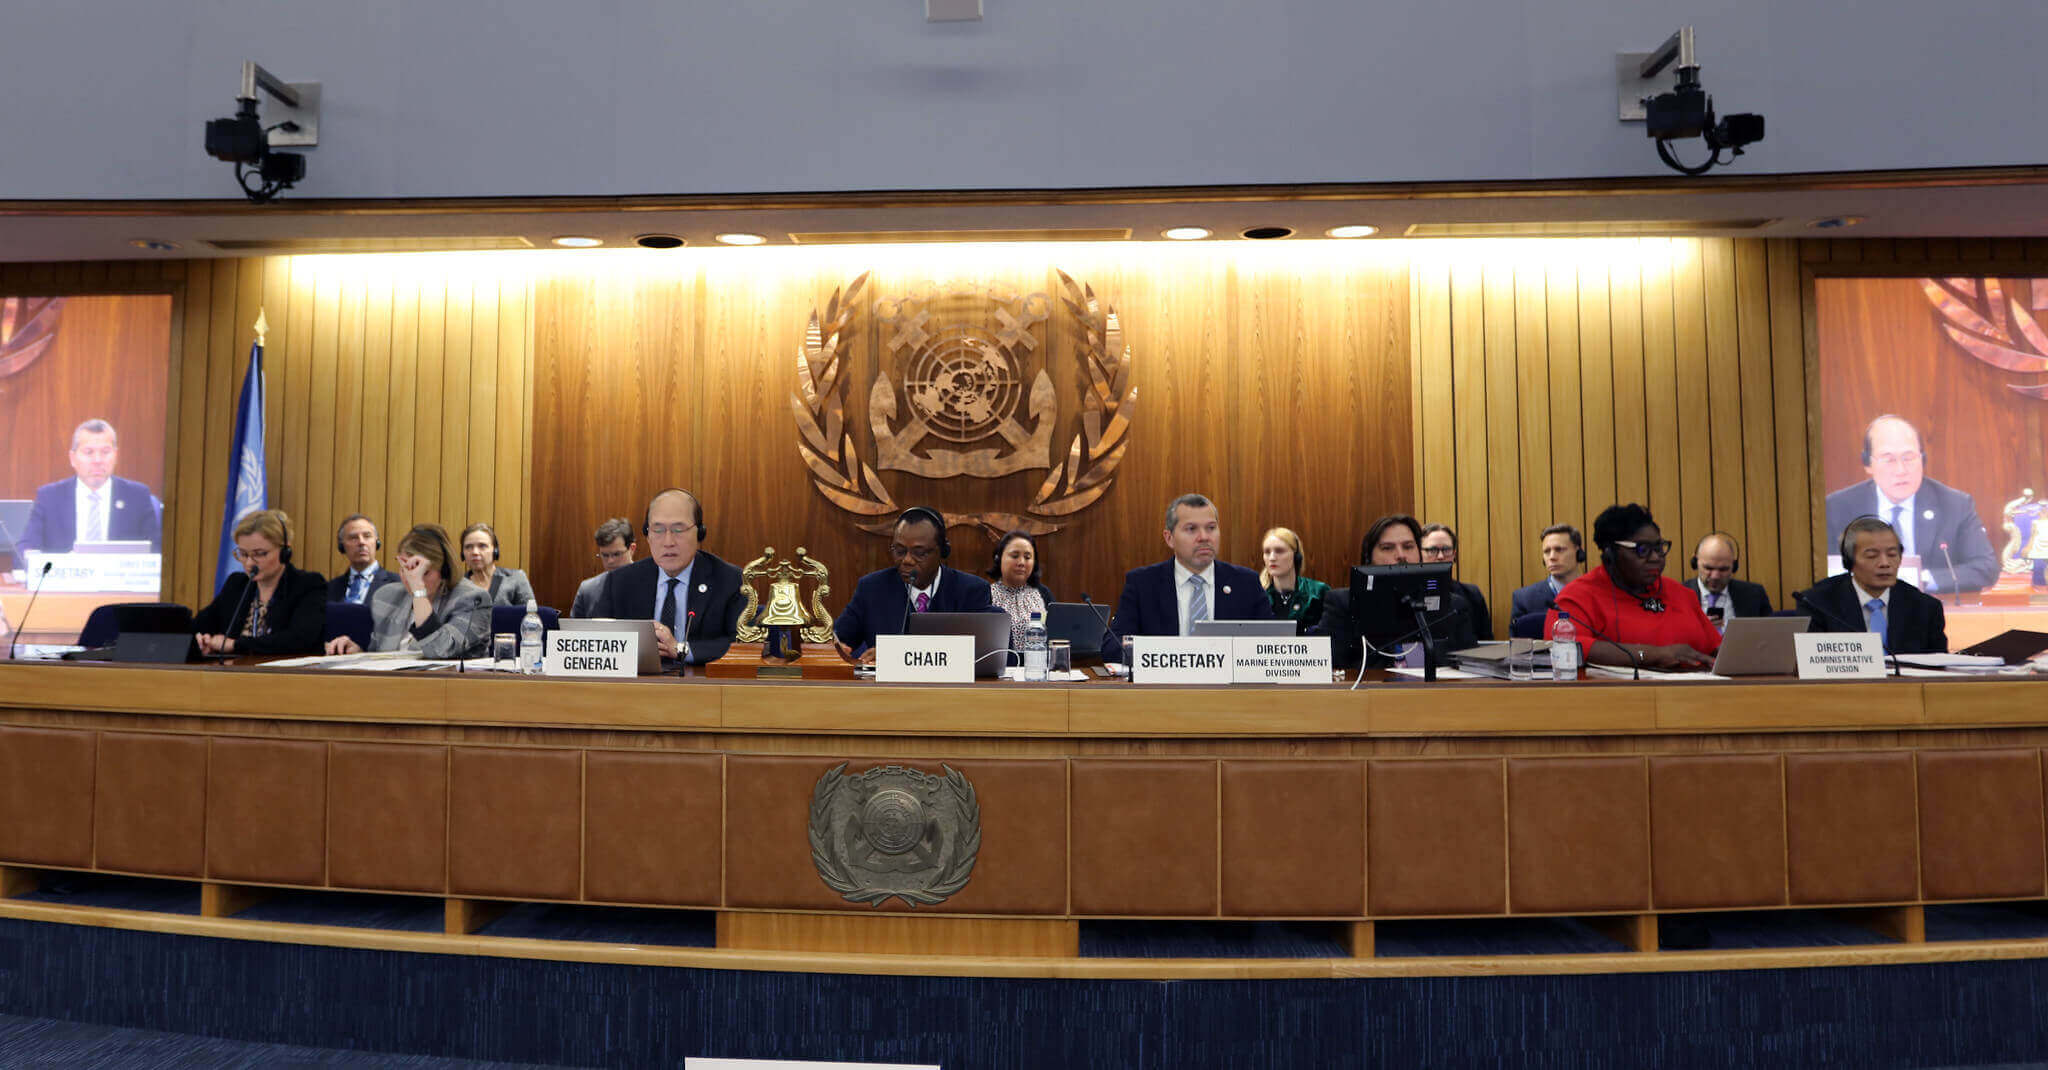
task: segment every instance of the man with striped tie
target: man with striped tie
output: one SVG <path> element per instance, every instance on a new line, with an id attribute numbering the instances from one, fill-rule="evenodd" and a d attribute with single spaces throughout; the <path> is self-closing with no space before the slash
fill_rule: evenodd
<path id="1" fill-rule="evenodd" d="M 1157 636 L 1192 635 L 1194 623 L 1204 620 L 1272 619 L 1272 608 L 1255 571 L 1216 559 L 1220 536 L 1218 508 L 1202 494 L 1188 493 L 1177 498 L 1166 508 L 1164 540 L 1173 556 L 1168 560 L 1128 571 L 1111 628 L 1103 641 L 1103 658 L 1110 662 L 1122 661 L 1122 637 L 1136 635 Z"/>
<path id="2" fill-rule="evenodd" d="M 346 518 L 337 529 L 337 548 L 346 558 L 347 568 L 328 582 L 327 601 L 368 605 L 371 594 L 386 584 L 398 582 L 399 575 L 382 567 L 377 558 L 381 548 L 381 539 L 376 524 L 364 514 L 356 513 Z"/>

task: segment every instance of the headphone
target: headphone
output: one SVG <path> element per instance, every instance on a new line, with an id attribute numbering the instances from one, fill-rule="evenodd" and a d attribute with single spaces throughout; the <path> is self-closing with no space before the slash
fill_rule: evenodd
<path id="1" fill-rule="evenodd" d="M 359 520 L 370 521 L 370 518 L 363 514 L 355 513 L 345 518 L 337 528 L 336 539 L 337 551 L 346 554 L 346 547 L 342 540 L 344 531 L 349 524 Z M 381 552 L 383 545 L 380 532 L 376 542 L 376 550 Z M 375 526 L 374 521 L 371 521 L 374 531 Z"/>
<path id="2" fill-rule="evenodd" d="M 500 559 L 499 539 L 491 525 L 485 522 L 475 522 L 465 529 L 460 538 L 465 541 L 468 534 L 480 531 L 489 535 L 492 542 L 492 561 L 496 563 Z"/>
<path id="3" fill-rule="evenodd" d="M 897 526 L 912 522 L 930 522 L 937 530 L 937 543 L 941 559 L 950 558 L 950 544 L 946 529 L 946 522 L 943 516 L 935 510 L 922 506 L 914 506 L 903 511 L 897 521 Z"/>
<path id="4" fill-rule="evenodd" d="M 1853 540 L 1851 534 L 1851 529 L 1856 522 L 1868 519 L 1883 522 L 1883 518 L 1875 514 L 1865 513 L 1853 518 L 1845 525 L 1838 542 L 1838 550 L 1844 570 L 1849 567 L 1854 555 Z M 1890 530 L 1890 525 L 1886 522 L 1886 527 Z"/>
<path id="5" fill-rule="evenodd" d="M 401 544 L 419 539 L 430 539 L 440 550 L 441 563 L 437 568 L 445 586 L 453 583 L 455 562 L 460 559 L 455 550 L 446 540 L 445 530 L 434 524 L 418 524 L 413 527 Z"/>
<path id="6" fill-rule="evenodd" d="M 1298 578 L 1302 573 L 1305 561 L 1304 553 L 1301 548 L 1301 544 L 1298 534 L 1296 537 L 1296 547 L 1293 552 L 1294 562 L 1294 572 Z"/>
<path id="7" fill-rule="evenodd" d="M 1695 552 L 1689 560 L 1689 566 L 1696 574 L 1699 570 L 1697 548 L 1708 538 L 1718 537 L 1724 539 L 1734 551 L 1734 556 L 1731 561 L 1730 566 L 1731 573 L 1739 571 L 1740 565 L 1739 556 L 1740 552 L 1739 545 L 1733 537 L 1724 532 L 1716 531 L 1711 531 L 1700 538 L 1696 545 Z"/>
<path id="8" fill-rule="evenodd" d="M 706 538 L 708 531 L 701 502 L 694 493 L 679 487 L 670 487 L 657 492 L 649 501 L 647 509 L 643 511 L 643 519 L 642 532 L 643 536 L 649 536 L 652 501 L 670 493 L 678 493 L 688 497 L 692 504 L 696 519 L 696 538 L 700 543 Z"/>

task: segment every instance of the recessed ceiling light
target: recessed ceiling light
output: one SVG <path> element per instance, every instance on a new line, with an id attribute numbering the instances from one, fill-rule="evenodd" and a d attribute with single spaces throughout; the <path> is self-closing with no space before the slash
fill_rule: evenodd
<path id="1" fill-rule="evenodd" d="M 1373 225 L 1359 224 L 1332 227 L 1325 232 L 1328 237 L 1344 239 L 1369 237 L 1378 233 L 1379 228 Z"/>
<path id="2" fill-rule="evenodd" d="M 1174 240 L 1198 240 L 1207 238 L 1212 235 L 1212 231 L 1207 228 L 1195 226 L 1180 226 L 1167 229 L 1161 232 L 1164 237 Z"/>
<path id="3" fill-rule="evenodd" d="M 602 239 L 590 236 L 574 235 L 565 235 L 552 238 L 552 243 L 557 246 L 572 248 L 584 248 L 600 246 L 604 244 Z"/>
<path id="4" fill-rule="evenodd" d="M 179 243 L 165 239 L 147 238 L 130 239 L 129 244 L 134 247 L 150 251 L 163 252 L 176 250 L 180 248 Z"/>
<path id="5" fill-rule="evenodd" d="M 1808 224 L 1809 228 L 1822 230 L 1841 229 L 1856 226 L 1866 221 L 1864 216 L 1845 215 L 1816 219 Z"/>
<path id="6" fill-rule="evenodd" d="M 636 236 L 635 243 L 644 248 L 655 249 L 672 249 L 684 246 L 687 242 L 682 237 L 670 234 L 652 233 Z"/>
<path id="7" fill-rule="evenodd" d="M 736 246 L 751 246 L 763 244 L 767 239 L 760 234 L 734 232 L 736 233 L 722 233 L 715 236 L 715 240 L 719 243 Z"/>

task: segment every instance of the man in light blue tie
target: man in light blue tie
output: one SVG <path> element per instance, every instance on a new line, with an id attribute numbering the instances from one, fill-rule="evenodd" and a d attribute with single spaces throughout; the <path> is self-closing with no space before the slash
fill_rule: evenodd
<path id="1" fill-rule="evenodd" d="M 1887 523 L 1873 515 L 1855 519 L 1846 526 L 1839 549 L 1850 571 L 1827 578 L 1795 596 L 1810 614 L 1812 630 L 1841 632 L 1868 631 L 1879 634 L 1888 652 L 1899 655 L 1947 652 L 1944 604 L 1898 576 L 1903 557 L 1901 541 Z"/>
<path id="2" fill-rule="evenodd" d="M 381 539 L 376 524 L 367 515 L 356 513 L 346 518 L 337 529 L 337 549 L 346 559 L 347 569 L 328 581 L 327 601 L 368 605 L 370 598 L 379 587 L 400 581 L 399 575 L 382 567 L 377 556 L 381 549 Z"/>

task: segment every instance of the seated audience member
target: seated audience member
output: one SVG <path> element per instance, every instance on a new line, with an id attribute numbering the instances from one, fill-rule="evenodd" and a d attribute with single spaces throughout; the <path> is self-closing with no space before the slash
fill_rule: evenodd
<path id="1" fill-rule="evenodd" d="M 352 514 L 342 522 L 337 531 L 337 548 L 345 557 L 348 569 L 328 582 L 327 601 L 365 604 L 376 589 L 388 584 L 398 582 L 398 575 L 382 567 L 377 558 L 382 545 L 376 524 L 363 514 Z"/>
<path id="2" fill-rule="evenodd" d="M 1699 597 L 1704 611 L 1717 630 L 1725 632 L 1727 621 L 1737 617 L 1759 617 L 1771 615 L 1773 610 L 1767 593 L 1761 585 L 1733 578 L 1739 567 L 1739 547 L 1731 536 L 1721 532 L 1710 532 L 1699 541 L 1690 563 L 1696 574 L 1686 584 Z"/>
<path id="3" fill-rule="evenodd" d="M 1044 614 L 1055 598 L 1042 581 L 1042 569 L 1034 538 L 1024 530 L 1013 530 L 1004 534 L 995 545 L 992 564 L 987 574 L 992 581 L 990 588 L 992 604 L 1006 612 L 1011 620 L 1011 648 L 1021 649 L 1020 641 L 1033 613 Z"/>
<path id="4" fill-rule="evenodd" d="M 1547 616 L 1543 635 L 1548 636 L 1560 613 L 1570 613 L 1586 662 L 1667 671 L 1694 671 L 1710 668 L 1722 635 L 1708 621 L 1695 591 L 1662 574 L 1671 548 L 1647 508 L 1634 504 L 1609 506 L 1595 520 L 1592 539 L 1601 554 L 1602 564 L 1564 588 Z"/>
<path id="5" fill-rule="evenodd" d="M 1897 655 L 1947 652 L 1943 603 L 1898 577 L 1903 551 L 1897 533 L 1880 518 L 1868 516 L 1854 519 L 1845 526 L 1839 551 L 1850 571 L 1823 579 L 1798 597 L 1811 618 L 1811 630 L 1822 632 L 1872 631 L 1882 635 L 1886 651 Z"/>
<path id="6" fill-rule="evenodd" d="M 1394 514 L 1376 519 L 1362 541 L 1360 565 L 1421 564 L 1421 524 L 1410 515 Z M 1330 636 L 1333 659 L 1340 669 L 1361 665 L 1364 643 L 1353 622 L 1349 574 L 1343 584 L 1332 588 L 1326 596 L 1322 618 L 1309 634 Z M 1478 643 L 1474 620 L 1477 610 L 1453 584 L 1438 612 L 1427 619 L 1442 654 L 1471 647 Z M 1398 664 L 1421 666 L 1424 649 L 1420 642 L 1409 641 L 1388 650 L 1377 650 L 1363 662 L 1369 668 L 1382 668 Z"/>
<path id="7" fill-rule="evenodd" d="M 1212 619 L 1273 619 L 1272 606 L 1254 571 L 1215 559 L 1221 531 L 1216 506 L 1206 496 L 1190 493 L 1177 498 L 1166 508 L 1164 540 L 1172 555 L 1168 560 L 1127 571 L 1110 634 L 1105 635 L 1102 654 L 1106 662 L 1122 661 L 1124 636 L 1191 636 L 1194 622 Z"/>
<path id="8" fill-rule="evenodd" d="M 942 564 L 951 555 L 943 515 L 922 505 L 903 511 L 895 524 L 889 550 L 895 566 L 868 573 L 859 579 L 844 611 L 834 620 L 835 648 L 843 659 L 869 665 L 874 661 L 873 645 L 877 635 L 905 633 L 911 612 L 995 612 L 987 580 Z"/>
<path id="9" fill-rule="evenodd" d="M 117 433 L 104 419 L 88 419 L 74 430 L 68 455 L 74 476 L 39 487 L 15 542 L 16 552 L 38 550 L 48 553 L 72 552 L 76 543 L 148 541 L 150 553 L 162 552 L 162 505 L 145 484 L 113 475 L 118 459 Z"/>
<path id="10" fill-rule="evenodd" d="M 1581 574 L 1586 560 L 1583 538 L 1578 529 L 1568 524 L 1554 524 L 1541 532 L 1540 551 L 1547 577 L 1515 591 L 1511 599 L 1511 633 L 1519 625 L 1527 625 L 1527 635 L 1541 628 L 1543 615 L 1551 608 L 1558 593 Z"/>
<path id="11" fill-rule="evenodd" d="M 1920 574 L 1907 577 L 1928 591 L 1975 591 L 1994 585 L 2001 568 L 1971 495 L 1925 476 L 1926 452 L 1918 428 L 1901 417 L 1887 414 L 1877 417 L 1865 428 L 1861 457 L 1868 480 L 1828 493 L 1825 503 L 1827 529 L 1838 537 L 1853 518 L 1870 514 L 1888 522 L 1901 541 L 1903 555 L 1920 559 Z"/>
<path id="12" fill-rule="evenodd" d="M 413 526 L 396 547 L 401 583 L 380 588 L 371 598 L 373 625 L 371 649 L 378 652 L 415 650 L 428 659 L 479 658 L 487 653 L 491 631 L 491 604 L 483 588 L 455 576 L 455 553 L 444 528 L 434 523 Z M 362 652 L 353 639 L 342 635 L 327 642 L 326 651 L 330 655 Z"/>
<path id="13" fill-rule="evenodd" d="M 464 529 L 460 541 L 460 547 L 467 569 L 467 580 L 487 592 L 492 604 L 523 607 L 536 597 L 527 577 L 522 571 L 499 565 L 500 544 L 494 530 L 488 523 L 476 522 Z"/>
<path id="14" fill-rule="evenodd" d="M 325 581 L 320 574 L 294 567 L 290 521 L 281 510 L 259 510 L 242 517 L 235 526 L 236 557 L 245 570 L 230 575 L 211 603 L 194 616 L 194 632 L 200 652 L 208 654 L 299 655 L 318 653 L 326 620 Z"/>
<path id="15" fill-rule="evenodd" d="M 1330 585 L 1300 574 L 1306 558 L 1299 535 L 1284 527 L 1276 527 L 1266 532 L 1261 541 L 1261 549 L 1264 566 L 1260 574 L 1260 582 L 1267 595 L 1274 617 L 1295 620 L 1300 625 L 1312 625 L 1319 621 L 1324 599 Z"/>
<path id="16" fill-rule="evenodd" d="M 741 570 L 700 547 L 709 530 L 701 504 L 690 491 L 672 487 L 654 495 L 643 515 L 643 530 L 650 556 L 606 573 L 590 613 L 595 618 L 654 620 L 659 655 L 663 658 L 701 665 L 724 657 L 735 638 L 744 606 Z"/>
<path id="17" fill-rule="evenodd" d="M 1458 540 L 1455 531 L 1442 523 L 1427 523 L 1421 529 L 1420 549 L 1423 564 L 1443 563 L 1452 565 L 1455 569 L 1458 558 Z M 1494 638 L 1490 612 L 1484 595 L 1477 586 L 1460 581 L 1456 585 L 1475 613 L 1472 623 L 1477 639 L 1491 642 Z"/>
<path id="18" fill-rule="evenodd" d="M 627 520 L 615 517 L 607 520 L 597 528 L 595 533 L 596 555 L 603 571 L 582 581 L 573 600 L 570 616 L 576 618 L 591 617 L 605 577 L 611 572 L 632 562 L 636 544 L 634 535 Z"/>

